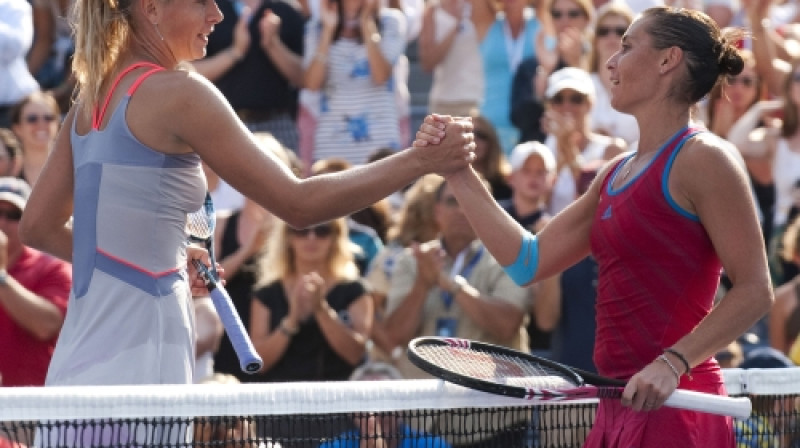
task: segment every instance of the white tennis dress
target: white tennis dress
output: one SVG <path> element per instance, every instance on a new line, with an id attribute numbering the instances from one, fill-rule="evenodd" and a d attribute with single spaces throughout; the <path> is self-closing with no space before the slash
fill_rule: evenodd
<path id="1" fill-rule="evenodd" d="M 186 214 L 201 208 L 205 194 L 206 184 L 197 154 L 167 155 L 148 148 L 134 137 L 126 123 L 126 111 L 132 93 L 147 76 L 160 69 L 147 64 L 152 70 L 142 73 L 113 112 L 107 126 L 101 130 L 102 114 L 98 114 L 92 130 L 85 135 L 78 135 L 74 127 L 71 132 L 75 184 L 74 199 L 73 287 L 64 324 L 48 371 L 46 385 L 97 385 L 184 384 L 192 382 L 194 363 L 194 311 L 186 271 Z"/>

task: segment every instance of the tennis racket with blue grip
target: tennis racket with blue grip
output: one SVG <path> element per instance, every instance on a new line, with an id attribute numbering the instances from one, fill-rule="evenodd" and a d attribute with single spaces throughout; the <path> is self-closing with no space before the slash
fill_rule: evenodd
<path id="1" fill-rule="evenodd" d="M 213 237 L 216 224 L 216 215 L 212 197 L 207 193 L 203 206 L 197 211 L 188 215 L 187 224 L 187 231 L 191 241 L 204 244 L 209 254 L 211 265 L 210 269 L 198 259 L 192 261 L 205 282 L 213 303 L 240 362 L 241 369 L 247 373 L 256 373 L 262 368 L 263 362 L 257 353 L 236 309 L 228 293 L 221 282 L 217 271 Z"/>

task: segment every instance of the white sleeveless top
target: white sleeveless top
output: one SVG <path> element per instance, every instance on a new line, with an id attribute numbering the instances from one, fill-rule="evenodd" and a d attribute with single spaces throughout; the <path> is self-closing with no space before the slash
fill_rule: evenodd
<path id="1" fill-rule="evenodd" d="M 552 190 L 550 205 L 548 210 L 551 215 L 555 215 L 574 201 L 578 196 L 576 185 L 576 180 L 568 166 L 564 166 L 559 173 Z M 581 154 L 584 162 L 591 162 L 603 159 L 606 149 L 612 144 L 613 138 L 601 135 L 595 135 Z M 557 158 L 557 144 L 554 136 L 548 135 L 545 141 L 545 146 L 551 149 L 553 156 Z"/>
<path id="2" fill-rule="evenodd" d="M 775 157 L 773 165 L 773 172 L 776 194 L 776 204 L 774 218 L 774 226 L 780 226 L 786 224 L 787 216 L 790 209 L 793 203 L 792 192 L 794 189 L 794 185 L 800 178 L 800 152 L 792 151 L 788 143 L 784 138 L 780 138 L 777 143 Z"/>
<path id="3" fill-rule="evenodd" d="M 446 12 L 437 4 L 434 11 L 435 35 L 435 41 L 440 42 L 457 26 L 461 27 L 457 34 L 449 51 L 445 57 L 434 69 L 432 86 L 429 95 L 430 102 L 449 103 L 467 101 L 479 103 L 483 99 L 484 83 L 482 62 L 476 30 L 469 17 L 469 8 L 464 11 L 465 16 L 459 25 L 458 20 Z"/>

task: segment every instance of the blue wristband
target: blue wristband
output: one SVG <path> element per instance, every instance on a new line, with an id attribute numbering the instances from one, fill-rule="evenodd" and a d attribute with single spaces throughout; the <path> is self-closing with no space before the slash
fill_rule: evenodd
<path id="1" fill-rule="evenodd" d="M 514 282 L 521 286 L 527 285 L 534 279 L 538 266 L 538 240 L 536 236 L 526 231 L 523 236 L 521 246 L 517 258 L 513 264 L 502 267 L 505 271 Z"/>

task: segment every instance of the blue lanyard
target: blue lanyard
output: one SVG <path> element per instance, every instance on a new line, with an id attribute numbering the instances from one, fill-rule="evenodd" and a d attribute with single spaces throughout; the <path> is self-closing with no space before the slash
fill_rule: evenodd
<path id="1" fill-rule="evenodd" d="M 483 252 L 483 246 L 481 246 L 475 253 L 468 263 L 461 270 L 458 275 L 459 275 L 467 279 L 474 268 L 477 264 Z M 449 311 L 454 299 L 453 294 L 447 291 L 441 291 L 441 296 L 445 309 Z"/>

